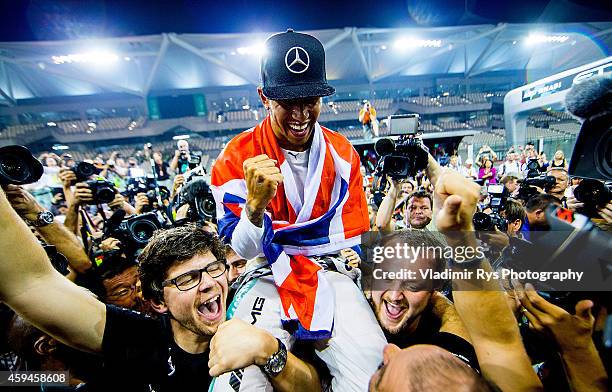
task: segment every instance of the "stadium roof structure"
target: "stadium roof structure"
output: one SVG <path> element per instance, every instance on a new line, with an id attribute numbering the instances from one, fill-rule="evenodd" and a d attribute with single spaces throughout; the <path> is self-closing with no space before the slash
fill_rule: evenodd
<path id="1" fill-rule="evenodd" d="M 166 33 L 157 35 L 77 41 L 0 42 L 0 105 L 19 106 L 22 100 L 69 97 L 110 93 L 121 93 L 144 98 L 161 93 L 255 85 L 259 84 L 259 56 L 268 33 L 238 34 L 183 34 Z M 541 77 L 609 56 L 612 43 L 612 22 L 545 24 L 509 24 L 397 29 L 351 28 L 307 31 L 321 40 L 326 48 L 328 79 L 337 83 L 362 84 L 373 87 L 415 76 L 457 74 L 467 78 L 503 71 L 521 71 Z"/>

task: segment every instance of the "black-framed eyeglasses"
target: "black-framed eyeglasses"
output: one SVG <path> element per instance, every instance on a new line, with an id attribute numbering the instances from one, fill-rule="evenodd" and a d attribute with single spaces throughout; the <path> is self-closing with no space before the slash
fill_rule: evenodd
<path id="1" fill-rule="evenodd" d="M 203 272 L 208 273 L 211 278 L 216 278 L 221 276 L 226 270 L 226 260 L 216 260 L 205 267 L 201 269 L 189 271 L 178 276 L 172 279 L 169 279 L 162 282 L 162 286 L 165 287 L 172 284 L 176 286 L 178 290 L 183 291 L 189 290 L 200 284 Z"/>

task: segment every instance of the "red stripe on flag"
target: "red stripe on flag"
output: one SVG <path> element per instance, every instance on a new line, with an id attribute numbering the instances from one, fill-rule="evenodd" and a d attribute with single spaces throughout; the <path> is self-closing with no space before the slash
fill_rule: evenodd
<path id="1" fill-rule="evenodd" d="M 322 268 L 304 256 L 300 255 L 290 256 L 290 264 L 292 272 L 288 276 L 278 290 L 286 317 L 291 318 L 289 314 L 289 308 L 292 304 L 301 324 L 304 328 L 309 330 L 311 325 L 314 312 L 315 302 L 318 284 L 318 277 L 317 272 Z"/>

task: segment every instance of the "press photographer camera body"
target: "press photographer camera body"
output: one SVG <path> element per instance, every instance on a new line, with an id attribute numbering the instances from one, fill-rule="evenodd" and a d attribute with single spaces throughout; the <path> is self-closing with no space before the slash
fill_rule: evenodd
<path id="1" fill-rule="evenodd" d="M 190 171 L 185 179 L 185 183 L 178 189 L 175 197 L 171 204 L 177 211 L 181 208 L 187 208 L 186 214 L 180 216 L 173 224 L 180 225 L 189 222 L 202 224 L 208 222 L 216 224 L 216 204 L 208 183 L 205 181 L 206 171 L 203 167 L 199 166 Z"/>
<path id="2" fill-rule="evenodd" d="M 489 199 L 489 203 L 482 210 L 490 209 L 491 213 L 486 213 L 482 211 L 477 211 L 473 217 L 473 222 L 475 230 L 480 231 L 495 231 L 496 228 L 502 232 L 506 232 L 508 228 L 508 220 L 504 217 L 501 214 L 505 207 L 507 201 L 509 197 L 509 193 L 503 184 L 489 184 L 487 187 L 487 192 Z"/>
<path id="3" fill-rule="evenodd" d="M 155 178 L 151 177 L 138 177 L 129 179 L 125 189 L 126 190 L 120 193 L 127 198 L 134 205 L 138 194 L 145 194 L 147 198 L 147 204 L 142 207 L 142 212 L 148 212 L 158 209 L 162 210 L 165 209 L 165 205 L 170 198 L 170 192 L 167 187 L 158 184 Z"/>

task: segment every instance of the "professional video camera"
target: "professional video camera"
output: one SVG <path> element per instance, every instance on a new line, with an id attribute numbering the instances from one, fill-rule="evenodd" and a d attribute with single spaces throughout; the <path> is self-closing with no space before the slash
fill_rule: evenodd
<path id="1" fill-rule="evenodd" d="M 40 179 L 44 171 L 42 164 L 34 157 L 26 147 L 18 145 L 0 147 L 0 184 L 4 185 L 7 184 L 22 185 L 36 182 Z"/>
<path id="2" fill-rule="evenodd" d="M 107 204 L 113 201 L 115 197 L 116 190 L 113 184 L 109 181 L 102 179 L 98 179 L 94 180 L 85 181 L 87 185 L 92 192 L 93 198 L 89 203 L 93 205 L 100 204 Z"/>
<path id="3" fill-rule="evenodd" d="M 520 185 L 518 194 L 518 198 L 525 201 L 534 195 L 538 193 L 537 189 L 534 187 L 539 187 L 543 189 L 549 189 L 556 184 L 556 178 L 552 176 L 547 176 L 546 174 L 540 173 L 538 159 L 530 159 L 527 165 L 527 173 L 526 178 L 518 181 Z"/>
<path id="4" fill-rule="evenodd" d="M 383 178 L 383 180 L 388 176 L 395 180 L 405 179 L 416 174 L 427 167 L 429 151 L 422 141 L 418 134 L 419 116 L 416 114 L 403 114 L 389 116 L 389 124 L 390 134 L 400 137 L 395 141 L 389 138 L 379 139 L 375 144 L 374 148 L 377 154 L 381 157 L 376 168 L 375 175 Z M 381 181 L 381 186 L 385 185 L 386 181 Z"/>
<path id="5" fill-rule="evenodd" d="M 501 231 L 506 231 L 508 226 L 508 220 L 500 216 L 500 213 L 504 207 L 508 197 L 508 192 L 504 185 L 500 184 L 491 184 L 486 188 L 490 198 L 489 206 L 492 210 L 492 214 L 487 214 L 483 212 L 476 212 L 473 217 L 473 222 L 475 230 L 480 231 L 494 231 L 496 226 Z"/>
<path id="6" fill-rule="evenodd" d="M 72 181 L 73 185 L 79 182 L 84 182 L 88 180 L 92 176 L 101 172 L 101 170 L 97 168 L 92 164 L 87 162 L 82 162 L 77 163 L 71 167 L 70 166 L 70 170 L 74 172 L 76 179 Z"/>
<path id="7" fill-rule="evenodd" d="M 590 218 L 594 218 L 599 217 L 598 209 L 606 206 L 612 198 L 612 190 L 610 186 L 600 181 L 592 179 L 583 179 L 580 183 L 574 190 L 574 197 L 580 202 L 584 203 L 584 206 L 576 211 Z"/>
<path id="8" fill-rule="evenodd" d="M 144 248 L 156 230 L 162 229 L 162 224 L 158 219 L 156 214 L 152 212 L 138 215 L 133 215 L 126 218 L 124 210 L 118 210 L 106 221 L 103 238 L 113 237 L 121 242 L 122 248 L 126 254 L 133 254 L 139 249 Z"/>

